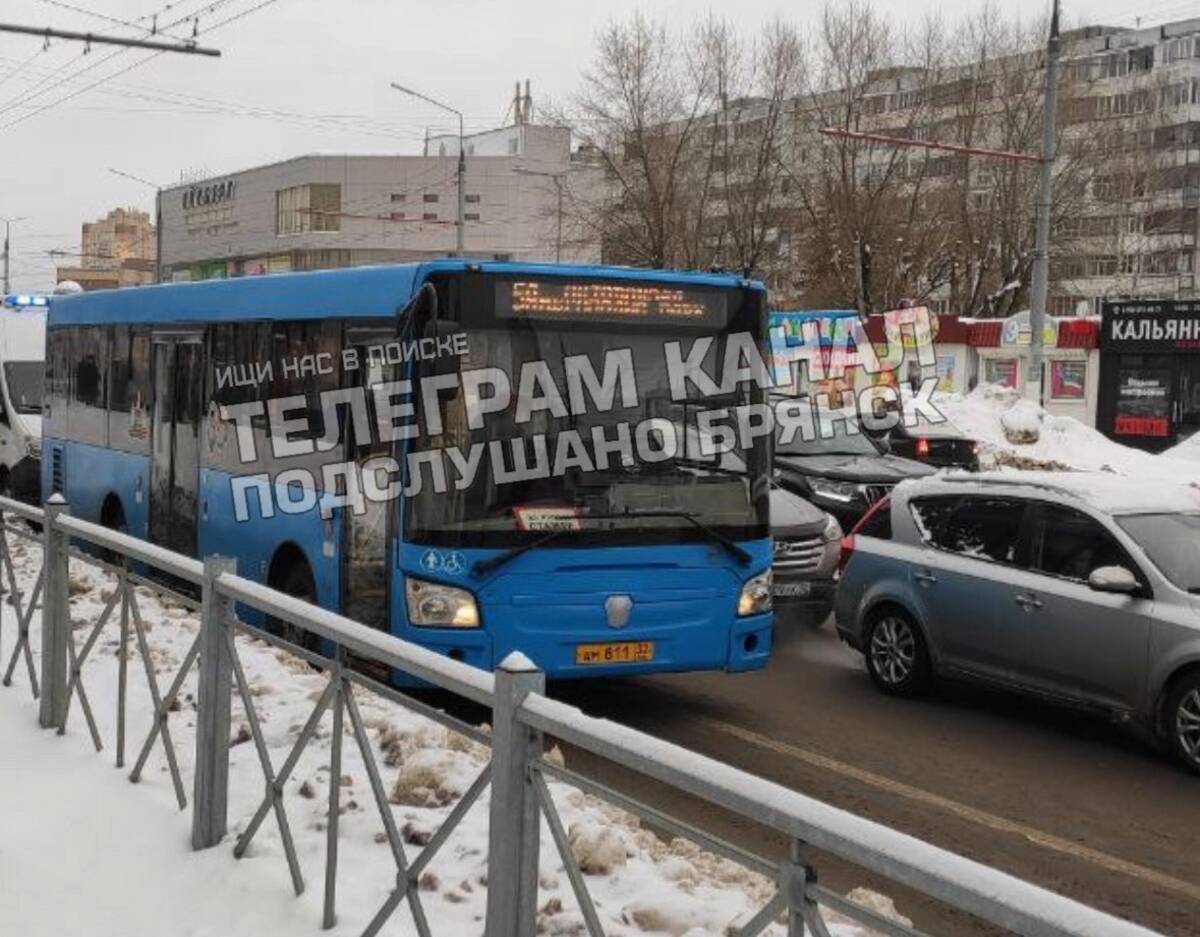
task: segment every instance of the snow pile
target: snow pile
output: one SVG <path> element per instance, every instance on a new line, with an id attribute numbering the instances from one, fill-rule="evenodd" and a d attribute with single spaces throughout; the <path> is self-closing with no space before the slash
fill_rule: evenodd
<path id="1" fill-rule="evenodd" d="M 1016 391 L 994 385 L 981 385 L 968 395 L 950 394 L 935 395 L 934 402 L 940 412 L 967 436 L 982 443 L 985 463 L 990 458 L 1001 467 L 1090 470 L 1107 472 L 1152 484 L 1170 483 L 1200 486 L 1200 442 L 1196 438 L 1162 454 L 1152 454 L 1114 442 L 1096 430 L 1071 417 L 1054 415 L 1030 402 L 1022 400 Z M 1038 427 L 1036 442 L 1016 444 L 1009 440 L 1006 426 L 1028 430 L 1036 423 Z"/>
<path id="2" fill-rule="evenodd" d="M 1183 459 L 1200 463 L 1200 431 L 1162 453 L 1165 457 Z"/>
<path id="3" fill-rule="evenodd" d="M 1008 442 L 1019 445 L 1027 445 L 1038 441 L 1043 420 L 1046 414 L 1039 406 L 1031 401 L 1023 399 L 1018 401 L 1001 415 L 1000 420 L 1003 431 Z"/>
<path id="4" fill-rule="evenodd" d="M 36 729 L 36 703 L 29 698 L 23 666 L 0 698 L 0 800 L 22 808 L 6 814 L 0 845 L 0 934 L 47 937 L 76 932 L 98 937 L 159 933 L 173 920 L 194 937 L 252 937 L 319 932 L 327 816 L 331 787 L 340 792 L 338 923 L 332 935 L 359 935 L 395 885 L 395 869 L 358 747 L 347 733 L 338 777 L 328 771 L 333 716 L 328 712 L 283 788 L 283 799 L 308 887 L 299 900 L 293 896 L 278 829 L 270 814 L 241 862 L 231 856 L 232 845 L 262 799 L 264 781 L 239 696 L 234 696 L 230 765 L 230 836 L 220 847 L 196 853 L 189 850 L 190 812 L 178 812 L 160 741 L 137 787 L 112 767 L 116 714 L 119 615 L 113 615 L 83 668 L 83 680 L 107 750 L 94 754 L 77 700 L 65 740 Z M 549 784 L 606 933 L 718 937 L 745 923 L 774 893 L 774 883 L 682 840 L 665 841 L 619 810 L 564 784 Z M 355 695 L 410 862 L 426 845 L 487 761 L 488 749 L 386 700 L 356 689 Z M 488 798 L 486 791 L 420 877 L 420 893 L 434 934 L 480 933 L 486 905 Z M 274 766 L 282 765 L 325 685 L 324 675 L 258 641 L 239 637 L 238 649 Z M 164 692 L 197 633 L 196 618 L 188 610 L 139 588 L 137 593 L 160 689 Z M 583 935 L 586 927 L 546 823 L 542 823 L 538 931 L 548 935 Z M 71 570 L 76 644 L 81 647 L 113 587 L 105 576 L 75 560 Z M 153 710 L 135 640 L 130 640 L 127 762 L 131 764 L 151 723 Z M 184 683 L 169 724 L 189 797 L 194 753 L 196 676 L 194 670 Z M 21 587 L 28 595 L 41 559 L 41 549 L 10 538 Z M 411 934 L 412 918 L 403 904 L 383 933 Z M 15 610 L 2 604 L 5 663 L 15 634 Z M 865 931 L 830 914 L 833 937 L 865 937 Z M 890 909 L 888 899 L 868 894 L 854 899 Z M 59 890 L 63 881 L 73 883 L 66 901 Z M 776 923 L 766 933 L 781 937 L 785 929 Z M 32 631 L 36 655 L 39 628 Z"/>

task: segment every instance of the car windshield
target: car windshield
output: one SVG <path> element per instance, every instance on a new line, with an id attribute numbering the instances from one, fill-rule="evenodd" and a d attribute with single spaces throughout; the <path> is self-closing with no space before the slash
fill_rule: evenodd
<path id="1" fill-rule="evenodd" d="M 498 478 L 490 459 L 484 459 L 469 485 L 440 494 L 428 488 L 408 501 L 405 536 L 410 542 L 488 547 L 516 547 L 560 524 L 571 530 L 562 545 L 703 541 L 707 536 L 695 520 L 734 541 L 766 537 L 768 513 L 767 446 L 761 436 L 757 444 L 718 455 L 697 422 L 699 412 L 749 402 L 749 391 L 733 401 L 707 399 L 673 400 L 663 344 L 680 339 L 680 327 L 663 328 L 650 323 L 502 321 L 466 307 L 480 295 L 465 288 L 446 303 L 467 336 L 468 353 L 461 360 L 462 371 L 491 367 L 511 376 L 514 390 L 523 367 L 540 361 L 559 389 L 567 386 L 565 371 L 586 357 L 597 375 L 604 371 L 605 355 L 623 350 L 631 354 L 636 382 L 636 406 L 554 414 L 546 408 L 521 416 L 516 398 L 504 411 L 490 413 L 485 427 L 469 427 L 467 391 L 444 403 L 445 432 L 439 436 L 422 435 L 414 448 L 457 447 L 464 451 L 475 443 L 504 447 L 506 464 L 513 461 L 512 446 L 524 446 L 527 464 L 555 461 L 561 437 L 616 440 L 623 425 L 634 426 L 652 417 L 675 429 L 674 456 L 656 462 L 635 458 L 631 465 L 613 454 L 604 466 L 578 463 L 537 477 Z M 731 291 L 727 334 L 755 329 L 754 297 Z M 721 342 L 713 342 L 705 367 L 713 374 L 721 353 Z M 544 439 L 546 456 L 538 459 L 538 439 Z"/>
<path id="2" fill-rule="evenodd" d="M 1200 594 L 1200 514 L 1146 514 L 1117 517 L 1117 522 L 1143 549 L 1155 566 L 1174 584 L 1182 589 Z"/>
<path id="3" fill-rule="evenodd" d="M 797 431 L 790 440 L 784 442 L 782 430 L 776 441 L 776 453 L 780 455 L 797 456 L 847 455 L 872 457 L 880 455 L 880 451 L 866 434 L 848 431 L 845 425 L 838 423 L 822 423 L 821 434 L 811 439 L 803 439 L 803 433 Z"/>
<path id="4" fill-rule="evenodd" d="M 38 414 L 42 412 L 43 385 L 45 369 L 44 363 L 39 361 L 13 361 L 4 363 L 4 374 L 8 389 L 9 399 L 16 412 L 23 414 Z"/>
<path id="5" fill-rule="evenodd" d="M 913 422 L 911 415 L 906 417 L 906 422 L 899 423 L 894 430 L 894 434 L 899 436 L 920 437 L 931 439 L 964 439 L 968 437 L 954 424 L 948 420 L 935 423 L 920 415 Z"/>

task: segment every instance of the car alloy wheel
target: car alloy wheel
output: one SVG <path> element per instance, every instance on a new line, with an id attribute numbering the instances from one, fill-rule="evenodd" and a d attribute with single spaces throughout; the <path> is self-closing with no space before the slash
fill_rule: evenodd
<path id="1" fill-rule="evenodd" d="M 1174 716 L 1176 742 L 1180 753 L 1194 770 L 1200 770 L 1200 688 L 1193 688 L 1182 697 L 1175 709 Z"/>
<path id="2" fill-rule="evenodd" d="M 911 678 L 917 658 L 917 640 L 909 622 L 897 616 L 890 615 L 881 619 L 873 630 L 869 650 L 874 671 L 882 681 L 891 687 L 897 688 L 902 686 Z"/>

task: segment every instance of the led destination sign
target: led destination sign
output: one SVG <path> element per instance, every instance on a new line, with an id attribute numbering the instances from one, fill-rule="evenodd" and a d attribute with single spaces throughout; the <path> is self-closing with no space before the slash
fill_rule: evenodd
<path id="1" fill-rule="evenodd" d="M 496 315 L 503 319 L 568 319 L 573 320 L 666 322 L 717 327 L 727 323 L 727 293 L 719 290 L 638 283 L 602 281 L 538 280 L 519 280 L 496 282 Z"/>

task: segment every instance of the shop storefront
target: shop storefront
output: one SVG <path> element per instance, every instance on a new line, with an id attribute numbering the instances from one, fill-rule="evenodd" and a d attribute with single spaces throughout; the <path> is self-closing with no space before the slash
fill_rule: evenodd
<path id="1" fill-rule="evenodd" d="M 896 370 L 874 373 L 863 366 L 850 335 L 851 325 L 860 321 L 856 310 L 812 310 L 808 311 L 771 313 L 770 328 L 781 328 L 786 346 L 803 344 L 805 327 L 813 323 L 819 330 L 822 361 L 829 377 L 813 381 L 806 370 L 779 366 L 779 373 L 789 377 L 789 382 L 778 390 L 787 394 L 828 394 L 834 405 L 874 385 L 905 383 L 915 388 L 931 377 L 937 380 L 937 392 L 966 393 L 973 371 L 968 346 L 967 322 L 951 315 L 929 317 L 931 333 L 926 340 L 933 342 L 935 359 L 930 365 L 918 361 L 916 336 L 909 327 L 900 331 L 905 355 Z M 889 352 L 884 315 L 872 315 L 865 320 L 865 331 L 874 348 L 875 356 L 882 360 Z M 775 366 L 777 350 L 773 350 L 770 363 Z"/>
<path id="2" fill-rule="evenodd" d="M 1056 415 L 1073 417 L 1090 426 L 1096 419 L 1098 395 L 1098 325 L 1094 318 L 1068 318 L 1046 317 L 1043 333 L 1043 397 L 1046 409 Z M 1028 374 L 1031 337 L 1030 314 L 1026 311 L 1002 320 L 976 320 L 971 323 L 968 341 L 977 358 L 976 381 L 1021 390 Z"/>
<path id="3" fill-rule="evenodd" d="M 1098 428 L 1114 440 L 1151 451 L 1161 451 L 1200 429 L 1200 301 L 1139 301 L 1108 302 L 1102 311 L 1101 364 Z"/>

